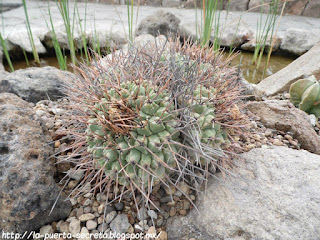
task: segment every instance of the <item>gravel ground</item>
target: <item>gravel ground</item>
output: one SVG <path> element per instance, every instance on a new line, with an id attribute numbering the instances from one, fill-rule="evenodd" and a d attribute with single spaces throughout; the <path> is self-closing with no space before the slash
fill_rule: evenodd
<path id="1" fill-rule="evenodd" d="M 95 195 L 89 193 L 71 199 L 73 208 L 68 219 L 59 221 L 45 226 L 40 229 L 40 234 L 51 233 L 70 233 L 74 234 L 83 233 L 96 233 L 113 231 L 131 233 L 156 233 L 160 234 L 158 240 L 163 240 L 167 239 L 166 227 L 167 219 L 174 216 L 180 215 L 185 216 L 194 207 L 182 193 L 173 188 L 169 190 L 159 187 L 152 192 L 151 198 L 161 212 L 157 211 L 151 204 L 150 209 L 141 208 L 137 214 L 135 203 L 128 197 L 123 198 L 120 202 L 114 203 L 105 207 L 106 199 L 106 195 L 99 193 Z M 254 148 L 263 148 L 270 145 L 283 146 L 295 149 L 300 149 L 300 144 L 297 139 L 294 139 L 293 134 L 289 132 L 283 132 L 266 128 L 260 123 L 258 118 L 253 118 L 250 124 L 247 128 L 249 134 L 237 136 L 235 138 L 236 144 L 244 149 L 244 151 L 248 151 Z M 68 100 L 60 100 L 56 102 L 45 100 L 37 103 L 34 107 L 36 114 L 42 118 L 52 137 L 55 147 L 56 152 L 61 152 L 61 154 L 69 154 L 63 150 L 71 143 L 62 136 L 57 134 L 56 130 L 62 126 L 63 122 L 62 117 L 66 112 L 68 104 Z M 56 179 L 58 183 L 64 175 L 71 167 L 70 163 L 56 164 Z M 69 194 L 83 176 L 83 172 L 73 176 L 71 180 L 67 183 L 67 187 L 63 190 L 65 194 Z M 191 200 L 195 200 L 197 194 L 185 184 L 179 186 Z M 274 97 L 274 99 L 288 99 L 288 93 Z M 315 121 L 315 129 L 320 135 L 319 128 L 319 121 Z M 61 181 L 60 186 L 64 185 L 66 181 Z"/>

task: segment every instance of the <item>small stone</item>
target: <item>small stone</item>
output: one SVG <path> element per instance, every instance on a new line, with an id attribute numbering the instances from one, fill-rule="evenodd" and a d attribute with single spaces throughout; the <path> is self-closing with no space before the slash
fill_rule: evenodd
<path id="1" fill-rule="evenodd" d="M 81 222 L 85 222 L 89 220 L 93 220 L 95 217 L 95 215 L 90 213 L 88 213 L 81 215 L 79 218 L 79 219 Z"/>
<path id="2" fill-rule="evenodd" d="M 63 233 L 68 233 L 69 231 L 69 225 L 71 225 L 67 222 L 61 221 L 59 221 L 57 225 L 57 228 L 58 232 Z"/>
<path id="3" fill-rule="evenodd" d="M 97 229 L 98 229 L 99 232 L 103 233 L 108 230 L 108 225 L 106 224 L 102 224 L 100 225 L 99 225 Z"/>
<path id="4" fill-rule="evenodd" d="M 116 216 L 117 216 L 117 212 L 115 211 L 113 211 L 111 212 L 106 215 L 105 221 L 108 225 L 111 221 L 113 221 Z"/>
<path id="5" fill-rule="evenodd" d="M 280 146 L 284 145 L 283 144 L 279 139 L 274 139 L 273 141 L 273 145 Z"/>
<path id="6" fill-rule="evenodd" d="M 54 145 L 56 147 L 54 148 L 59 148 L 61 144 L 62 143 L 58 140 L 59 141 L 56 141 Z"/>
<path id="7" fill-rule="evenodd" d="M 163 223 L 163 218 L 158 218 L 160 219 L 157 219 L 156 223 L 158 227 L 161 227 Z"/>
<path id="8" fill-rule="evenodd" d="M 101 214 L 104 212 L 104 206 L 102 203 L 98 208 L 98 213 Z"/>
<path id="9" fill-rule="evenodd" d="M 91 198 L 93 195 L 93 193 L 87 193 L 83 196 L 86 198 Z"/>
<path id="10" fill-rule="evenodd" d="M 118 233 L 126 233 L 128 229 L 131 225 L 128 220 L 128 219 L 127 215 L 123 214 L 119 214 L 121 215 L 117 215 L 117 217 L 110 223 L 110 227 L 113 232 Z"/>
<path id="11" fill-rule="evenodd" d="M 170 201 L 172 202 L 168 202 L 167 205 L 170 206 L 175 206 L 176 205 L 176 201 Z"/>
<path id="12" fill-rule="evenodd" d="M 88 236 L 86 239 L 85 235 L 86 237 L 89 233 L 89 231 L 86 227 L 82 227 L 80 234 L 84 237 L 82 238 L 78 238 L 78 240 L 90 240 L 92 239 Z"/>
<path id="13" fill-rule="evenodd" d="M 176 187 L 172 185 L 168 186 L 170 187 L 165 187 L 165 191 L 167 195 L 171 195 L 175 193 L 176 191 Z"/>
<path id="14" fill-rule="evenodd" d="M 71 170 L 68 172 L 68 176 L 73 179 L 78 181 L 81 180 L 84 175 L 84 170 L 80 170 L 72 171 Z"/>
<path id="15" fill-rule="evenodd" d="M 98 225 L 96 221 L 90 220 L 86 222 L 86 226 L 88 230 L 91 230 L 96 229 L 97 225 Z"/>
<path id="16" fill-rule="evenodd" d="M 288 93 L 284 93 L 284 98 L 289 99 L 290 99 L 290 94 Z"/>
<path id="17" fill-rule="evenodd" d="M 134 233 L 134 227 L 133 229 L 132 225 L 130 225 L 127 231 L 127 232 L 131 234 Z"/>
<path id="18" fill-rule="evenodd" d="M 113 206 L 115 207 L 117 211 L 122 211 L 124 207 L 124 204 L 122 202 L 118 202 Z"/>
<path id="19" fill-rule="evenodd" d="M 166 232 L 165 231 L 161 231 L 159 234 L 159 237 L 155 239 L 158 240 L 167 240 L 168 238 L 168 236 Z"/>
<path id="20" fill-rule="evenodd" d="M 84 214 L 84 210 L 83 207 L 80 207 L 76 209 L 76 215 L 79 220 L 79 218 L 80 216 Z"/>
<path id="21" fill-rule="evenodd" d="M 84 208 L 83 211 L 85 213 L 91 213 L 92 212 L 92 208 L 88 206 Z"/>
<path id="22" fill-rule="evenodd" d="M 179 211 L 180 215 L 184 216 L 187 215 L 187 211 L 184 209 L 183 209 Z"/>
<path id="23" fill-rule="evenodd" d="M 182 182 L 179 184 L 179 190 L 183 192 L 184 194 L 188 195 L 190 188 L 186 183 Z"/>
<path id="24" fill-rule="evenodd" d="M 74 180 L 70 180 L 72 181 L 69 181 L 68 186 L 69 189 L 73 189 L 77 186 L 78 182 Z"/>
<path id="25" fill-rule="evenodd" d="M 145 207 L 141 207 L 143 208 L 140 208 L 137 214 L 137 217 L 139 221 L 144 220 L 148 218 L 147 209 Z"/>
<path id="26" fill-rule="evenodd" d="M 290 135 L 287 134 L 284 136 L 287 140 L 292 141 L 293 139 L 294 138 Z"/>
<path id="27" fill-rule="evenodd" d="M 153 219 L 157 219 L 158 217 L 157 213 L 153 210 L 148 210 L 147 212 L 148 216 L 149 216 Z"/>
<path id="28" fill-rule="evenodd" d="M 157 232 L 155 227 L 153 226 L 149 227 L 149 228 L 147 232 L 148 235 L 149 233 L 149 236 L 153 236 L 151 235 L 156 236 L 156 234 Z"/>
<path id="29" fill-rule="evenodd" d="M 103 222 L 103 217 L 98 217 L 97 222 L 99 223 L 97 224 L 102 224 Z"/>
<path id="30" fill-rule="evenodd" d="M 272 136 L 272 131 L 269 129 L 268 128 L 265 132 L 265 136 L 268 137 Z"/>
<path id="31" fill-rule="evenodd" d="M 44 235 L 53 233 L 54 231 L 51 225 L 46 225 L 40 228 L 40 233 L 39 231 L 40 235 Z"/>
<path id="32" fill-rule="evenodd" d="M 170 196 L 162 197 L 160 200 L 160 202 L 163 203 L 167 203 L 172 201 L 172 197 L 169 195 Z"/>
<path id="33" fill-rule="evenodd" d="M 310 114 L 309 117 L 310 122 L 313 127 L 316 126 L 317 121 L 317 117 L 313 114 Z"/>
<path id="34" fill-rule="evenodd" d="M 134 227 L 135 230 L 139 232 L 142 232 L 143 230 L 143 226 L 142 228 L 139 224 L 135 224 Z"/>
<path id="35" fill-rule="evenodd" d="M 70 201 L 73 207 L 74 206 L 77 204 L 77 200 L 74 198 L 70 198 Z"/>
<path id="36" fill-rule="evenodd" d="M 176 215 L 176 208 L 175 207 L 171 207 L 169 213 L 170 217 L 172 217 Z"/>
<path id="37" fill-rule="evenodd" d="M 92 204 L 92 200 L 90 199 L 86 199 L 83 204 L 83 206 L 88 206 Z"/>
<path id="38" fill-rule="evenodd" d="M 71 220 L 71 221 L 69 225 L 69 232 L 74 235 L 79 233 L 81 229 L 80 225 L 80 221 L 76 219 L 75 219 Z"/>

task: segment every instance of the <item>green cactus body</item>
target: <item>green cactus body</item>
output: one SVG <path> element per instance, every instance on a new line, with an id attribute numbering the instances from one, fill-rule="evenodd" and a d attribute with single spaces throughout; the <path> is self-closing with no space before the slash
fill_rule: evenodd
<path id="1" fill-rule="evenodd" d="M 106 175 L 110 177 L 117 177 L 119 184 L 127 186 L 131 181 L 137 184 L 141 185 L 141 183 L 147 184 L 151 176 L 155 177 L 155 182 L 159 181 L 165 176 L 164 172 L 170 172 L 170 168 L 175 167 L 174 155 L 177 151 L 175 146 L 170 141 L 179 139 L 179 132 L 175 132 L 175 119 L 178 115 L 172 111 L 173 109 L 168 101 L 168 92 L 164 90 L 158 93 L 158 87 L 154 86 L 151 88 L 148 82 L 138 83 L 129 82 L 123 84 L 118 88 L 110 89 L 104 98 L 99 102 L 95 104 L 95 110 L 91 118 L 88 122 L 88 126 L 86 131 L 88 147 L 88 152 L 91 152 L 98 168 L 104 167 Z"/>
<path id="2" fill-rule="evenodd" d="M 203 86 L 198 86 L 193 93 L 192 101 L 189 101 L 192 107 L 189 109 L 193 110 L 191 114 L 196 120 L 196 126 L 198 135 L 199 133 L 200 140 L 203 144 L 210 145 L 217 149 L 223 149 L 227 148 L 230 143 L 230 141 L 225 130 L 221 128 L 221 125 L 215 122 L 215 108 L 212 102 L 216 95 L 216 88 L 209 89 Z M 204 163 L 207 159 L 201 158 L 201 162 Z"/>
<path id="3" fill-rule="evenodd" d="M 301 79 L 297 81 L 290 86 L 290 99 L 293 104 L 300 109 L 310 114 L 314 114 L 315 116 L 320 117 L 320 84 L 313 75 L 310 77 L 305 79 Z"/>

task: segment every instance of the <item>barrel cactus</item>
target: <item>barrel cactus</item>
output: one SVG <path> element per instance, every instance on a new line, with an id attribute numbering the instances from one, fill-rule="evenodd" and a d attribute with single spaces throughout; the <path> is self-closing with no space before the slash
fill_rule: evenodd
<path id="1" fill-rule="evenodd" d="M 240 89 L 236 69 L 230 67 L 228 61 L 223 61 L 221 55 L 209 49 L 205 51 L 196 45 L 186 44 L 182 47 L 179 42 L 170 42 L 170 48 L 148 48 L 148 53 L 143 49 L 129 48 L 129 52 L 123 52 L 74 68 L 79 74 L 66 82 L 66 93 L 70 101 L 70 110 L 66 120 L 67 125 L 60 130 L 72 140 L 71 154 L 59 156 L 60 162 L 69 161 L 74 165 L 73 171 L 86 170 L 86 175 L 76 188 L 85 189 L 87 182 L 95 184 L 89 191 L 118 191 L 122 193 L 130 192 L 134 195 L 138 191 L 147 199 L 146 203 L 152 203 L 149 197 L 154 187 L 160 183 L 165 187 L 178 187 L 181 180 L 186 181 L 190 184 L 197 178 L 203 179 L 208 176 L 210 166 L 225 168 L 234 150 L 232 136 L 243 133 L 243 127 L 248 121 L 247 117 L 241 113 Z M 121 198 L 121 194 L 114 194 Z"/>
<path id="2" fill-rule="evenodd" d="M 309 78 L 301 79 L 297 81 L 290 86 L 290 99 L 293 104 L 300 109 L 310 114 L 314 114 L 315 116 L 320 117 L 320 84 L 314 76 L 310 76 Z"/>
<path id="3" fill-rule="evenodd" d="M 97 168 L 103 168 L 107 177 L 116 179 L 120 185 L 128 186 L 131 181 L 138 185 L 147 184 L 151 176 L 155 176 L 155 182 L 158 182 L 164 178 L 165 172 L 176 166 L 175 155 L 177 152 L 177 147 L 172 141 L 179 139 L 179 132 L 175 129 L 177 113 L 173 112 L 174 108 L 173 104 L 170 100 L 168 90 L 162 90 L 148 81 L 140 82 L 131 82 L 122 83 L 106 90 L 105 95 L 100 101 L 94 104 L 93 114 L 88 121 L 88 126 L 86 132 L 87 136 L 88 152 L 92 153 L 93 159 L 96 160 Z"/>

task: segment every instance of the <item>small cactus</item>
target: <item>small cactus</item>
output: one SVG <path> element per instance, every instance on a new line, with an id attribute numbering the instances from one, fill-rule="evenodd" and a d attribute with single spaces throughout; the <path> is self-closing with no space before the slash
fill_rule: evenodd
<path id="1" fill-rule="evenodd" d="M 243 127 L 249 121 L 239 110 L 240 89 L 235 67 L 231 69 L 228 63 L 223 61 L 221 55 L 209 49 L 205 51 L 195 44 L 186 44 L 182 47 L 179 42 L 170 43 L 170 49 L 163 51 L 156 50 L 146 52 L 142 49 L 129 48 L 128 53 L 122 53 L 76 68 L 78 75 L 68 80 L 66 88 L 71 104 L 66 126 L 61 131 L 70 136 L 73 141 L 72 154 L 59 156 L 61 162 L 68 161 L 75 165 L 73 170 L 86 169 L 86 175 L 78 185 L 85 186 L 88 181 L 95 184 L 91 191 L 119 191 L 123 193 L 131 192 L 134 196 L 138 190 L 146 199 L 146 203 L 152 203 L 149 197 L 155 185 L 161 183 L 166 187 L 174 186 L 179 189 L 179 180 L 187 181 L 191 184 L 196 179 L 203 179 L 209 175 L 208 171 L 217 167 L 225 168 L 235 148 L 232 144 L 232 135 L 243 133 Z"/>
<path id="2" fill-rule="evenodd" d="M 312 77 L 301 79 L 297 81 L 290 86 L 290 100 L 295 106 L 304 111 L 310 114 L 314 114 L 316 117 L 320 117 L 320 84 L 314 76 L 310 76 Z"/>

